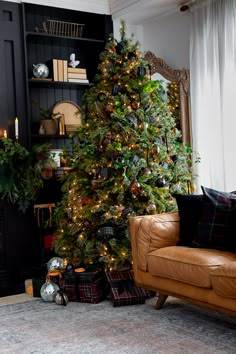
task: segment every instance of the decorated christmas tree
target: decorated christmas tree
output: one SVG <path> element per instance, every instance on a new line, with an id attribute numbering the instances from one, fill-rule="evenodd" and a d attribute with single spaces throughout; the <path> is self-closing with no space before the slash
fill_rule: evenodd
<path id="1" fill-rule="evenodd" d="M 110 38 L 100 56 L 100 62 L 93 86 L 85 92 L 83 104 L 83 123 L 74 135 L 75 143 L 73 153 L 73 169 L 66 175 L 63 185 L 63 200 L 56 210 L 57 229 L 56 252 L 70 262 L 94 263 L 103 261 L 107 269 L 118 269 L 131 266 L 132 261 L 129 234 L 129 218 L 136 215 L 159 213 L 176 210 L 176 205 L 173 193 L 189 193 L 192 181 L 191 162 L 191 149 L 185 144 L 181 143 L 181 134 L 167 104 L 163 99 L 161 93 L 163 89 L 160 83 L 150 79 L 149 66 L 139 49 L 139 43 L 133 41 L 133 35 L 127 39 L 125 25 L 122 20 L 120 30 L 121 40 Z"/>

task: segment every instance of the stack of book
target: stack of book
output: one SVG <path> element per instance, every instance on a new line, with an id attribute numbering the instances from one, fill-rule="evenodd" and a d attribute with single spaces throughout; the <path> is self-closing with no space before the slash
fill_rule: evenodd
<path id="1" fill-rule="evenodd" d="M 68 67 L 68 61 L 66 60 L 57 59 L 53 59 L 53 80 L 56 81 L 70 82 L 81 83 L 89 83 L 87 76 L 86 69 L 84 68 L 76 68 Z"/>
<path id="2" fill-rule="evenodd" d="M 53 80 L 56 81 L 66 81 L 67 83 L 68 79 L 67 72 L 68 62 L 67 60 L 53 59 Z"/>
<path id="3" fill-rule="evenodd" d="M 68 82 L 86 83 L 90 83 L 89 82 L 87 78 L 86 68 L 75 68 L 69 67 L 67 68 Z"/>

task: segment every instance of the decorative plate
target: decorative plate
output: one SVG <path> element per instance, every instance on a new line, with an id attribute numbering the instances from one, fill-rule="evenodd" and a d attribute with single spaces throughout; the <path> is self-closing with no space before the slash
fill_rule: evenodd
<path id="1" fill-rule="evenodd" d="M 66 130 L 67 133 L 70 133 L 77 130 L 75 128 L 82 125 L 82 111 L 80 107 L 75 103 L 71 101 L 66 100 L 58 102 L 54 106 L 52 112 L 53 114 L 60 113 L 64 116 L 64 123 Z"/>

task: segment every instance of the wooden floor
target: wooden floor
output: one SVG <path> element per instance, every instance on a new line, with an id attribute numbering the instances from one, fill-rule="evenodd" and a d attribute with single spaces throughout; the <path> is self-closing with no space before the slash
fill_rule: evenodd
<path id="1" fill-rule="evenodd" d="M 14 304 L 29 301 L 36 300 L 37 298 L 27 294 L 23 293 L 21 294 L 14 295 L 3 297 L 0 298 L 0 307 L 1 305 Z"/>

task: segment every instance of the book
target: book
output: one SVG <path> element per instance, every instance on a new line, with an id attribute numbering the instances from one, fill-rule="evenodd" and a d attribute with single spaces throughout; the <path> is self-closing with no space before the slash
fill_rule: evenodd
<path id="1" fill-rule="evenodd" d="M 67 67 L 68 69 L 68 61 L 67 60 L 63 60 L 63 78 L 65 82 L 67 82 L 68 76 Z"/>
<path id="2" fill-rule="evenodd" d="M 68 82 L 83 83 L 87 83 L 88 85 L 89 81 L 88 79 L 71 78 L 68 78 Z"/>
<path id="3" fill-rule="evenodd" d="M 53 59 L 53 79 L 54 81 L 58 81 L 58 68 L 57 59 Z"/>
<path id="4" fill-rule="evenodd" d="M 81 73 L 86 74 L 86 69 L 84 68 L 76 68 L 68 67 L 68 73 Z"/>
<path id="5" fill-rule="evenodd" d="M 68 72 L 68 78 L 74 78 L 83 79 L 87 79 L 87 75 L 84 73 L 72 73 Z"/>
<path id="6" fill-rule="evenodd" d="M 57 61 L 58 69 L 58 81 L 64 81 L 64 71 L 63 60 L 58 59 Z"/>

